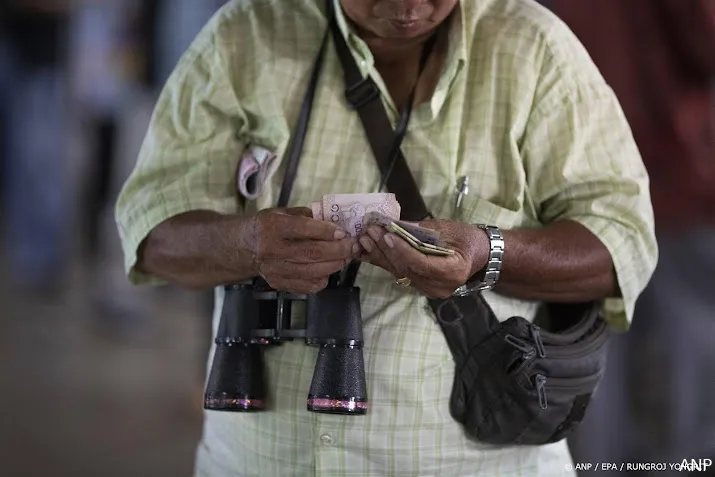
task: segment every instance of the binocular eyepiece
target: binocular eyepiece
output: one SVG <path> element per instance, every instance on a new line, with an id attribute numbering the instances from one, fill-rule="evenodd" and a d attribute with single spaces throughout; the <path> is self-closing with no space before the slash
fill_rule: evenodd
<path id="1" fill-rule="evenodd" d="M 204 408 L 208 410 L 242 412 L 264 411 L 267 407 L 266 390 L 263 366 L 263 347 L 279 345 L 283 342 L 302 338 L 307 345 L 320 347 L 307 400 L 307 411 L 353 415 L 366 414 L 368 405 L 363 355 L 363 336 L 359 287 L 328 288 L 314 295 L 299 295 L 276 291 L 256 283 L 249 285 L 230 285 L 225 287 L 225 297 L 219 327 L 215 341 L 216 347 L 204 398 Z M 291 304 L 295 301 L 307 302 L 305 329 L 291 329 Z"/>

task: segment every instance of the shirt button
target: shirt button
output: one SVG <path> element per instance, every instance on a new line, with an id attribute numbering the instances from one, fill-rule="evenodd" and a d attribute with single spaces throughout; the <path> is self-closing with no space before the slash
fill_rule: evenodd
<path id="1" fill-rule="evenodd" d="M 320 436 L 320 440 L 323 445 L 328 446 L 332 445 L 333 441 L 332 437 L 328 434 L 324 434 Z"/>

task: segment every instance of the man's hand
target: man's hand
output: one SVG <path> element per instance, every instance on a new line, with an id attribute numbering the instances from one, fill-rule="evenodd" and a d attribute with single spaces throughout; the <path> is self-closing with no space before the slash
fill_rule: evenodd
<path id="1" fill-rule="evenodd" d="M 352 260 L 359 256 L 360 250 L 356 240 L 332 223 L 313 219 L 311 210 L 306 208 L 295 208 L 291 209 L 267 209 L 259 212 L 248 222 L 242 242 L 252 255 L 252 267 L 270 286 L 276 290 L 310 294 L 317 292 L 327 287 L 329 276 L 345 267 Z"/>
<path id="2" fill-rule="evenodd" d="M 138 253 L 137 270 L 188 288 L 199 289 L 243 281 L 261 275 L 272 288 L 282 291 L 310 294 L 318 292 L 327 286 L 329 276 L 340 270 L 352 259 L 358 258 L 360 250 L 357 242 L 334 224 L 313 219 L 311 209 L 297 208 L 293 209 L 266 209 L 254 215 L 222 214 L 210 211 L 197 210 L 175 216 L 158 225 L 143 242 Z"/>
<path id="3" fill-rule="evenodd" d="M 368 233 L 360 238 L 360 243 L 364 251 L 361 260 L 383 268 L 398 278 L 410 278 L 412 286 L 431 298 L 447 298 L 459 287 L 463 285 L 475 273 L 486 265 L 489 248 L 488 238 L 485 232 L 472 225 L 453 221 L 432 220 L 419 223 L 418 225 L 440 231 L 440 239 L 448 247 L 456 251 L 455 255 L 447 257 L 425 255 L 414 249 L 400 237 L 378 226 L 370 226 Z"/>

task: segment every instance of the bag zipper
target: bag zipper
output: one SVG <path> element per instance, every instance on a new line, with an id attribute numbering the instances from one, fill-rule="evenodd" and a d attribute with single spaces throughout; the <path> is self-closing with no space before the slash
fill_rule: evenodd
<path id="1" fill-rule="evenodd" d="M 569 390 L 580 389 L 590 385 L 601 377 L 601 373 L 596 373 L 591 375 L 577 378 L 547 378 L 548 381 L 547 388 L 551 388 L 557 390 Z"/>
<path id="2" fill-rule="evenodd" d="M 545 410 L 548 405 L 546 393 L 549 390 L 556 391 L 567 391 L 571 393 L 575 392 L 580 393 L 579 391 L 583 389 L 583 392 L 590 392 L 592 386 L 600 377 L 599 373 L 584 377 L 578 378 L 548 378 L 540 373 L 533 377 L 534 385 L 538 395 L 540 407 Z"/>
<path id="3" fill-rule="evenodd" d="M 510 334 L 504 335 L 504 340 L 518 350 L 522 351 L 524 354 L 524 359 L 529 359 L 536 355 L 536 349 L 531 344 L 525 341 Z"/>
<path id="4" fill-rule="evenodd" d="M 546 358 L 545 348 L 540 335 L 540 327 L 534 324 L 530 324 L 529 328 L 531 336 L 535 343 L 537 352 L 541 358 Z"/>
<path id="5" fill-rule="evenodd" d="M 537 355 L 537 350 L 529 343 L 525 342 L 525 341 L 510 334 L 504 335 L 504 340 L 510 345 L 520 352 L 520 357 L 513 360 L 509 360 L 513 363 L 506 370 L 509 375 L 514 375 L 522 372 L 526 367 Z M 521 360 L 521 362 L 513 369 L 510 368 Z"/>
<path id="6" fill-rule="evenodd" d="M 589 388 L 595 382 L 601 377 L 601 373 L 595 373 L 591 375 L 577 378 L 563 378 L 547 377 L 540 373 L 534 377 L 535 383 L 542 382 L 544 383 L 547 389 L 552 389 L 558 391 L 571 391 Z"/>

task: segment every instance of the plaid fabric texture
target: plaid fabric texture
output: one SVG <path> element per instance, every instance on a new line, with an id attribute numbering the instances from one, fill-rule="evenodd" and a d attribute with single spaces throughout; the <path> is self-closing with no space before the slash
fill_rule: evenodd
<path id="1" fill-rule="evenodd" d="M 433 99 L 416 107 L 402 148 L 427 204 L 437 218 L 494 224 L 503 228 L 536 227 L 564 218 L 578 221 L 597 234 L 612 254 L 624 298 L 608 302 L 608 317 L 616 327 L 627 329 L 636 299 L 653 270 L 657 255 L 646 172 L 618 103 L 579 43 L 559 20 L 533 1 L 513 0 L 462 1 L 450 25 L 444 65 Z M 565 441 L 542 447 L 497 448 L 468 441 L 449 415 L 448 403 L 454 372 L 450 352 L 423 296 L 397 287 L 389 273 L 366 264 L 359 274 L 366 346 L 364 350 L 370 409 L 365 417 L 346 417 L 309 413 L 305 407 L 317 351 L 296 342 L 266 352 L 270 411 L 256 414 L 206 413 L 203 437 L 197 453 L 196 476 L 533 476 L 574 475 L 565 468 L 570 459 Z M 189 210 L 208 209 L 226 213 L 253 212 L 276 204 L 286 163 L 274 163 L 264 195 L 254 202 L 244 202 L 237 197 L 235 176 L 239 156 L 248 144 L 257 144 L 284 154 L 326 25 L 322 0 L 246 0 L 230 2 L 210 21 L 181 60 L 160 97 L 137 164 L 118 201 L 116 215 L 125 253 L 127 274 L 134 283 L 161 283 L 157 278 L 140 274 L 134 267 L 140 243 L 154 227 L 167 218 Z M 330 44 L 290 205 L 307 205 L 327 193 L 377 193 L 379 173 L 357 114 L 345 106 L 342 69 Z M 361 69 L 377 81 L 394 122 L 396 112 L 367 48 L 341 17 L 340 25 Z M 518 314 L 531 319 L 538 304 L 488 293 L 487 298 L 500 320 Z M 454 209 L 457 179 L 464 174 L 471 178 L 471 191 L 458 212 Z M 217 288 L 214 330 L 224 295 Z"/>

